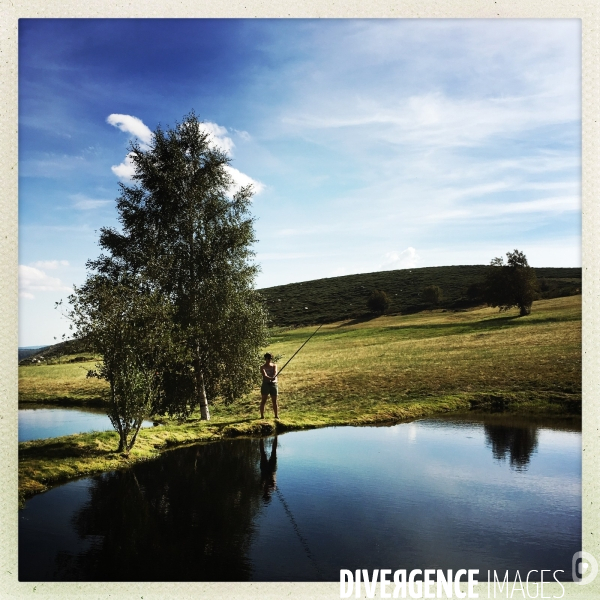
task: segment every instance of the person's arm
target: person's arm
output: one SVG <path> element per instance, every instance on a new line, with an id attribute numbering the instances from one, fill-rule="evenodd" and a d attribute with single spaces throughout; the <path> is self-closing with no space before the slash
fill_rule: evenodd
<path id="1" fill-rule="evenodd" d="M 272 383 L 276 378 L 278 373 L 278 368 L 276 364 L 272 366 L 274 366 L 274 374 L 272 378 L 271 379 Z"/>

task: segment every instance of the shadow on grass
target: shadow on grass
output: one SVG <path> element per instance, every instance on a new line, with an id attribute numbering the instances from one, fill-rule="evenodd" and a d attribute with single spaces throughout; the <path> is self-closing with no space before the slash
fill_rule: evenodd
<path id="1" fill-rule="evenodd" d="M 19 399 L 19 408 L 27 408 L 35 405 L 36 407 L 57 408 L 57 407 L 68 408 L 76 407 L 85 408 L 106 409 L 109 403 L 108 397 L 98 396 L 82 398 L 54 396 L 40 395 L 31 394 L 29 395 L 23 395 Z"/>
<path id="2" fill-rule="evenodd" d="M 98 447 L 92 447 L 87 439 L 85 442 L 75 439 L 58 439 L 52 442 L 43 441 L 30 443 L 31 445 L 19 448 L 19 453 L 20 459 L 26 459 L 30 460 L 43 459 L 80 458 L 84 457 L 89 458 L 107 456 L 113 454 L 117 454 L 116 448 L 118 440 L 113 439 L 101 441 L 111 444 L 114 448 L 109 449 Z"/>
<path id="3" fill-rule="evenodd" d="M 533 326 L 544 325 L 550 323 L 566 322 L 580 320 L 576 318 L 571 319 L 567 318 L 545 317 L 540 318 L 536 317 L 532 318 L 528 316 L 523 317 L 516 315 L 486 319 L 482 319 L 478 321 L 450 323 L 437 323 L 415 324 L 383 326 L 382 330 L 423 331 L 432 330 L 447 331 L 445 335 L 462 334 L 472 331 L 491 331 L 529 325 Z"/>
<path id="4" fill-rule="evenodd" d="M 383 315 L 368 313 L 363 315 L 362 315 L 341 323 L 336 328 L 340 328 L 360 324 L 372 321 L 373 320 Z"/>

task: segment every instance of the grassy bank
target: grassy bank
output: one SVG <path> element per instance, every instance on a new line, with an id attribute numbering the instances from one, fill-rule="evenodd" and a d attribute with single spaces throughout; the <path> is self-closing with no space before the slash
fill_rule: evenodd
<path id="1" fill-rule="evenodd" d="M 166 422 L 162 426 L 141 431 L 132 453 L 127 457 L 115 453 L 117 438 L 115 433 L 87 434 L 19 444 L 19 491 L 23 498 L 71 478 L 128 466 L 134 461 L 150 459 L 167 448 L 239 435 L 261 435 L 295 429 L 337 425 L 361 425 L 402 420 L 444 412 L 484 408 L 500 409 L 510 413 L 536 413 L 548 417 L 581 414 L 581 296 L 535 302 L 531 316 L 519 318 L 516 311 L 504 314 L 488 308 L 462 312 L 427 312 L 403 316 L 384 316 L 366 321 L 347 321 L 325 325 L 283 373 L 280 383 L 281 421 L 258 419 L 259 390 L 229 407 L 217 401 L 212 406 L 212 419 L 209 423 L 194 419 L 182 424 Z M 81 379 L 80 365 L 62 365 L 21 367 L 21 383 L 30 398 L 66 397 L 64 384 L 70 381 L 69 394 L 83 403 L 101 395 L 100 382 Z M 314 329 L 306 328 L 278 332 L 268 350 L 281 357 L 280 364 L 293 353 Z M 84 388 L 89 382 L 96 388 Z"/>

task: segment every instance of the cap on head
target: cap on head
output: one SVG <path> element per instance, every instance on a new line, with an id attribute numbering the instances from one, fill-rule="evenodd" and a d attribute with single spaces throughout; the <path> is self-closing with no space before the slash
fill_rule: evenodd
<path id="1" fill-rule="evenodd" d="M 265 361 L 266 360 L 270 360 L 272 359 L 272 355 L 270 353 L 266 353 L 264 356 Z"/>

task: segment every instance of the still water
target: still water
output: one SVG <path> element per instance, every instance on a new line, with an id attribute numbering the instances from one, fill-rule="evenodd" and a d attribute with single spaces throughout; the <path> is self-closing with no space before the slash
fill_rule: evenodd
<path id="1" fill-rule="evenodd" d="M 339 581 L 339 569 L 480 569 L 479 579 L 484 581 L 487 570 L 563 569 L 565 581 L 570 579 L 571 558 L 581 547 L 581 435 L 575 426 L 471 416 L 461 418 L 429 419 L 387 427 L 341 427 L 289 433 L 265 440 L 241 439 L 174 450 L 131 469 L 72 482 L 30 499 L 19 515 L 19 580 L 194 581 Z"/>
<path id="2" fill-rule="evenodd" d="M 44 439 L 94 431 L 104 431 L 114 429 L 105 411 L 82 410 L 69 408 L 37 408 L 18 409 L 18 441 L 23 442 L 38 439 Z M 152 427 L 152 422 L 146 420 L 141 427 Z"/>

